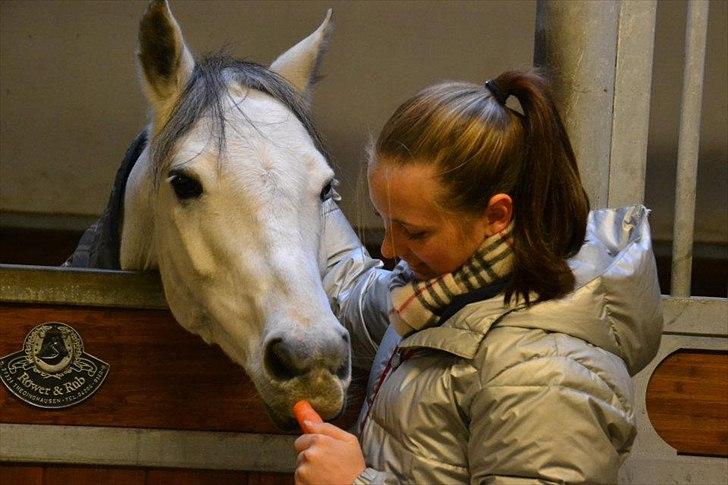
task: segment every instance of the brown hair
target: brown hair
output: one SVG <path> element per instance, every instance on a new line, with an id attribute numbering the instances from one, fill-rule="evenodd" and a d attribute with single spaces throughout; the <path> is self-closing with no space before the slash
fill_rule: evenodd
<path id="1" fill-rule="evenodd" d="M 505 291 L 506 302 L 522 298 L 530 305 L 530 293 L 535 293 L 538 301 L 561 297 L 573 290 L 575 280 L 565 260 L 577 252 L 584 242 L 589 203 L 581 182 L 573 150 L 545 79 L 536 72 L 510 71 L 495 79 L 499 97 L 513 95 L 520 103 L 523 114 L 506 107 L 485 86 L 467 83 L 450 82 L 428 87 L 401 105 L 387 122 L 373 148 L 370 163 L 382 162 L 399 164 L 418 163 L 434 164 L 439 170 L 440 182 L 445 189 L 441 202 L 446 209 L 467 214 L 481 214 L 492 196 L 501 193 L 509 194 L 513 201 L 515 263 L 510 282 Z"/>

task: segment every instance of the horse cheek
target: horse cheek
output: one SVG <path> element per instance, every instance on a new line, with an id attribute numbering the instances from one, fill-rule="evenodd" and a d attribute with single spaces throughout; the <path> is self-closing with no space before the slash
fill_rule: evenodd
<path id="1" fill-rule="evenodd" d="M 204 238 L 205 227 L 197 213 L 192 212 L 189 208 L 176 206 L 171 208 L 171 215 L 167 224 L 160 228 L 163 232 L 168 230 L 168 234 L 159 234 L 159 241 L 166 241 L 168 247 L 164 249 L 168 254 L 169 258 L 176 260 L 176 266 L 180 272 L 185 273 L 185 280 L 192 279 L 209 279 L 215 276 L 217 266 L 211 249 Z M 169 241 L 179 240 L 179 245 L 170 245 Z M 187 261 L 179 261 L 182 257 Z"/>

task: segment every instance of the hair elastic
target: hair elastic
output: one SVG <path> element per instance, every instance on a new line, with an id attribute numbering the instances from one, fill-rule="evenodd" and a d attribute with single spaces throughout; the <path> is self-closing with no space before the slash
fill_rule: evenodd
<path id="1" fill-rule="evenodd" d="M 485 87 L 489 90 L 498 103 L 504 106 L 509 95 L 509 94 L 504 92 L 497 83 L 493 80 L 487 80 L 485 83 Z"/>

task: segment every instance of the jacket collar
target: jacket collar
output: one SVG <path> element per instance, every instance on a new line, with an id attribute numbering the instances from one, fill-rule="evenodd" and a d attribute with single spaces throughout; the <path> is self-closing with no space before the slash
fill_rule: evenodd
<path id="1" fill-rule="evenodd" d="M 455 314 L 440 326 L 427 328 L 414 333 L 404 338 L 399 344 L 400 348 L 412 348 L 419 347 L 437 349 L 471 360 L 477 352 L 481 342 L 491 327 L 517 308 L 505 307 L 502 296 L 499 296 L 467 305 Z"/>

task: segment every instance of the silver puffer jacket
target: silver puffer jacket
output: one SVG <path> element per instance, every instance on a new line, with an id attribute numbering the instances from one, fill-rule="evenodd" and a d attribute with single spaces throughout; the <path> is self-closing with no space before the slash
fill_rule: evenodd
<path id="1" fill-rule="evenodd" d="M 588 221 L 587 242 L 570 263 L 577 280 L 576 289 L 564 298 L 526 307 L 505 307 L 501 296 L 467 305 L 439 327 L 423 329 L 401 340 L 386 318 L 391 306 L 388 289 L 390 274 L 366 254 L 341 212 L 332 205 L 326 217 L 323 241 L 328 256 L 324 282 L 334 308 L 351 333 L 355 365 L 371 367 L 367 399 L 359 419 L 360 440 L 368 467 L 354 483 L 405 483 L 428 484 L 465 483 L 613 483 L 635 437 L 634 395 L 631 376 L 647 365 L 658 349 L 662 327 L 660 296 L 647 218 L 648 210 L 640 206 L 592 211 Z M 377 386 L 386 367 L 386 378 Z"/>

